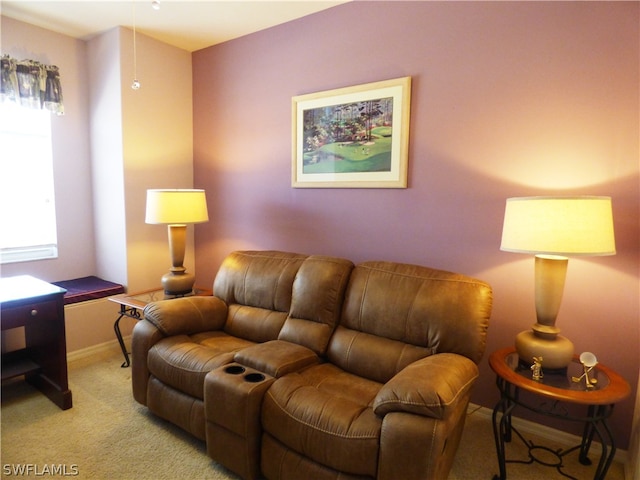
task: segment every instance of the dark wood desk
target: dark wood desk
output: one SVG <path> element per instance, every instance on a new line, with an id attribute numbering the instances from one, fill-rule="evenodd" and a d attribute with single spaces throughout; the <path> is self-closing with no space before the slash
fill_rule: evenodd
<path id="1" fill-rule="evenodd" d="M 26 348 L 2 354 L 2 380 L 24 375 L 26 380 L 40 390 L 64 411 L 72 407 L 72 394 L 68 387 L 64 307 L 64 295 L 66 290 L 30 276 L 18 276 L 14 277 L 0 278 L 0 322 L 2 331 L 24 326 Z"/>
<path id="2" fill-rule="evenodd" d="M 630 387 L 627 381 L 611 369 L 598 363 L 590 373 L 597 381 L 595 388 L 587 388 L 585 381 L 573 382 L 572 377 L 579 377 L 583 372 L 582 367 L 576 355 L 565 373 L 545 373 L 542 379 L 534 381 L 530 367 L 520 365 L 518 356 L 514 348 L 505 348 L 490 354 L 489 363 L 497 377 L 497 383 L 501 396 L 493 411 L 493 425 L 500 472 L 494 479 L 506 480 L 507 476 L 506 463 L 527 463 L 537 462 L 557 469 L 563 476 L 574 479 L 576 478 L 564 472 L 563 456 L 579 449 L 579 461 L 586 466 L 592 464 L 588 456 L 594 436 L 600 441 L 602 450 L 594 476 L 595 480 L 604 480 L 616 450 L 614 439 L 607 422 L 616 404 L 630 395 Z M 538 414 L 559 419 L 582 423 L 584 427 L 581 443 L 564 451 L 554 450 L 528 441 L 512 426 L 511 417 L 513 409 L 521 407 Z M 510 442 L 512 438 L 512 430 L 529 448 L 529 459 L 525 461 L 506 459 L 505 442 Z M 562 408 L 561 403 L 577 404 L 586 407 L 586 414 L 569 416 L 566 409 Z M 520 395 L 525 391 L 534 394 L 533 400 Z"/>

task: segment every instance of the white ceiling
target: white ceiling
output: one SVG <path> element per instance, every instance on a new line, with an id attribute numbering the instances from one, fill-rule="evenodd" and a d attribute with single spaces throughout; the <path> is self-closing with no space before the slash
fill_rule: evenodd
<path id="1" fill-rule="evenodd" d="M 61 1 L 1 0 L 0 12 L 5 16 L 84 40 L 118 26 L 132 28 L 135 16 L 136 30 L 153 38 L 189 51 L 197 50 L 277 25 L 344 3 L 349 0 L 320 1 L 308 0 L 295 0 L 281 1 L 259 0 L 250 1 L 240 0 L 221 1 L 217 0 L 160 0 L 160 9 L 152 9 L 152 0 L 107 0 L 97 1 L 89 0 Z"/>

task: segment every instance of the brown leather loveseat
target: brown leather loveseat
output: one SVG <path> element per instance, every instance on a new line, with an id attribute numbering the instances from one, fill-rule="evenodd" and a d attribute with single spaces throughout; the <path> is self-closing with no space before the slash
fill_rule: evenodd
<path id="1" fill-rule="evenodd" d="M 209 456 L 244 478 L 293 479 L 442 479 L 447 477 L 462 433 L 470 392 L 478 374 L 478 364 L 483 355 L 492 299 L 488 284 L 463 275 L 418 266 L 387 262 L 366 262 L 356 266 L 342 258 L 268 252 L 234 252 L 225 259 L 214 281 L 214 297 L 190 297 L 153 303 L 145 308 L 145 319 L 135 326 L 132 341 L 132 380 L 135 399 L 157 414 L 206 441 Z"/>

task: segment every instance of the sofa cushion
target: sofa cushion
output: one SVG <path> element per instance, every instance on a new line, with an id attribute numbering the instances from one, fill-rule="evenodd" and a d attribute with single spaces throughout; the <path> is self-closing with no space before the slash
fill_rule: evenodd
<path id="1" fill-rule="evenodd" d="M 300 267 L 307 256 L 299 254 L 273 251 L 237 251 L 228 255 L 223 262 L 215 278 L 213 288 L 214 295 L 227 304 L 229 308 L 227 320 L 224 329 L 228 334 L 257 342 L 276 340 L 291 307 L 293 282 Z"/>
<path id="2" fill-rule="evenodd" d="M 344 294 L 353 265 L 351 261 L 335 257 L 321 256 L 309 256 L 302 264 L 295 278 L 293 285 L 292 302 L 289 316 L 279 334 L 279 339 L 299 344 L 309 348 L 319 355 L 325 355 L 328 341 L 336 326 L 342 309 Z"/>
<path id="3" fill-rule="evenodd" d="M 376 261 L 358 264 L 352 273 L 346 295 L 340 325 L 346 328 L 429 349 L 433 353 L 450 352 L 466 356 L 476 363 L 480 361 L 485 350 L 486 336 L 491 309 L 491 289 L 488 284 L 464 275 L 413 265 Z"/>
<path id="4" fill-rule="evenodd" d="M 417 346 L 338 326 L 330 342 L 328 354 L 329 361 L 347 371 L 380 383 L 385 383 L 405 367 L 418 359 L 431 355 L 431 349 Z"/>
<path id="5" fill-rule="evenodd" d="M 214 294 L 228 304 L 239 304 L 288 313 L 291 303 L 292 285 L 298 270 L 303 261 L 307 256 L 293 253 L 268 251 L 237 251 L 228 255 L 223 262 L 214 281 Z"/>
<path id="6" fill-rule="evenodd" d="M 159 341 L 148 351 L 148 367 L 150 373 L 162 382 L 180 391 L 199 399 L 204 399 L 204 378 L 208 372 L 222 365 L 232 362 L 234 353 L 253 344 L 246 340 L 231 336 L 221 331 L 216 331 L 197 334 L 192 336 L 180 335 L 165 338 Z"/>
<path id="7" fill-rule="evenodd" d="M 263 426 L 265 431 L 289 448 L 313 460 L 336 470 L 352 474 L 375 476 L 377 469 L 378 450 L 382 420 L 373 413 L 372 403 L 381 387 L 381 384 L 350 374 L 331 364 L 322 364 L 277 379 L 268 391 L 263 402 Z"/>
<path id="8" fill-rule="evenodd" d="M 223 330 L 228 334 L 237 337 L 243 338 L 253 342 L 259 343 L 277 339 L 279 333 L 287 317 L 287 313 L 257 307 L 234 304 L 229 306 L 227 320 Z"/>

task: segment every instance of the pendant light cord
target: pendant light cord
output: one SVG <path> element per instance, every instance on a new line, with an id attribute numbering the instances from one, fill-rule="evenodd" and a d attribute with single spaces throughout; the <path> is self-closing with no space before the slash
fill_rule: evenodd
<path id="1" fill-rule="evenodd" d="M 133 53 L 134 75 L 134 79 L 132 85 L 132 89 L 137 90 L 141 87 L 140 83 L 137 79 L 137 53 L 136 30 L 136 25 L 135 4 L 135 0 L 132 0 L 132 6 L 133 28 Z"/>

